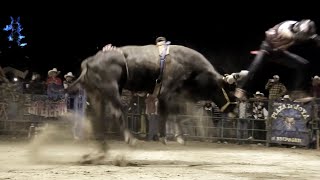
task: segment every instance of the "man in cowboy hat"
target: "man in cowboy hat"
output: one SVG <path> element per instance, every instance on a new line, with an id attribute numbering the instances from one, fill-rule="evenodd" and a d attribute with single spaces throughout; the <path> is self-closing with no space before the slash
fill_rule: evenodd
<path id="1" fill-rule="evenodd" d="M 60 78 L 58 77 L 57 77 L 60 73 L 61 72 L 56 69 L 58 68 L 54 68 L 48 71 L 48 75 L 47 84 L 49 84 L 53 83 L 57 85 L 62 85 L 62 82 Z"/>
<path id="2" fill-rule="evenodd" d="M 75 76 L 74 76 L 72 72 L 68 72 L 68 73 L 64 75 L 65 80 L 63 81 L 64 89 L 67 89 L 72 83 Z"/>
<path id="3" fill-rule="evenodd" d="M 253 105 L 253 117 L 257 120 L 252 121 L 251 125 L 252 129 L 254 129 L 252 134 L 254 139 L 262 140 L 266 140 L 266 121 L 265 121 L 268 115 L 267 106 L 267 99 L 264 95 L 264 94 L 259 91 L 258 91 L 254 94 Z M 258 143 L 258 145 L 261 145 L 261 143 Z"/>
<path id="4" fill-rule="evenodd" d="M 68 73 L 64 75 L 65 80 L 63 82 L 64 89 L 66 92 L 65 97 L 66 97 L 68 101 L 67 108 L 70 109 L 74 109 L 75 105 L 74 102 L 74 98 L 75 100 L 77 92 L 76 90 L 72 91 L 67 91 L 68 88 L 72 83 L 75 76 L 71 73 L 73 72 L 68 72 Z"/>
<path id="5" fill-rule="evenodd" d="M 63 90 L 61 78 L 57 77 L 60 73 L 61 72 L 56 69 L 58 68 L 53 68 L 53 69 L 48 71 L 48 77 L 46 82 L 47 86 L 47 93 L 49 97 L 55 99 L 63 97 Z"/>
<path id="6" fill-rule="evenodd" d="M 75 140 L 78 140 L 83 138 L 83 121 L 86 105 L 86 98 L 84 90 L 80 87 L 71 91 L 67 91 L 68 87 L 72 84 L 75 77 L 72 72 L 68 72 L 68 73 L 64 75 L 65 80 L 63 81 L 63 85 L 66 93 L 65 96 L 67 100 L 67 109 L 75 114 L 77 118 L 75 120 L 72 128 L 73 136 Z"/>
<path id="7" fill-rule="evenodd" d="M 244 143 L 244 139 L 248 139 L 248 134 L 249 136 L 248 129 L 249 122 L 252 117 L 252 105 L 250 101 L 249 103 L 247 96 L 243 96 L 238 102 L 238 118 L 239 118 L 237 122 L 237 134 L 238 144 L 242 144 Z"/>

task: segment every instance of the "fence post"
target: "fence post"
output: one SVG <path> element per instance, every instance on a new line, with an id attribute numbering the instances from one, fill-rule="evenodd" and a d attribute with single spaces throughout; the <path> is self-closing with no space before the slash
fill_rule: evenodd
<path id="1" fill-rule="evenodd" d="M 319 150 L 319 117 L 318 113 L 319 111 L 319 106 L 318 99 L 317 99 L 313 101 L 312 102 L 312 114 L 311 118 L 312 126 L 311 125 L 312 141 L 315 135 L 316 140 L 315 138 L 315 149 L 318 150 Z M 315 133 L 314 135 L 314 131 L 315 129 Z"/>
<path id="2" fill-rule="evenodd" d="M 270 147 L 271 133 L 272 122 L 271 121 L 271 114 L 273 111 L 272 106 L 273 108 L 272 103 L 273 105 L 273 100 L 268 100 L 268 116 L 266 124 L 267 135 L 266 136 L 266 147 Z"/>
<path id="3" fill-rule="evenodd" d="M 316 130 L 316 149 L 319 150 L 320 149 L 319 144 L 319 137 L 320 139 L 319 134 L 319 130 L 320 129 Z"/>

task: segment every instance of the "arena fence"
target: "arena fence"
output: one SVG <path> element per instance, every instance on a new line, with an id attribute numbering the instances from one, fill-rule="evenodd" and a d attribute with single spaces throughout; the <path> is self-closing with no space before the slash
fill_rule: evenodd
<path id="1" fill-rule="evenodd" d="M 245 102 L 245 109 L 238 108 L 238 112 L 242 109 L 242 118 L 236 117 L 230 117 L 225 114 L 219 112 L 216 106 L 206 107 L 201 103 L 195 104 L 186 103 L 182 104 L 178 114 L 170 116 L 167 122 L 166 129 L 169 140 L 174 140 L 178 135 L 182 135 L 186 140 L 208 141 L 212 142 L 225 143 L 252 144 L 271 146 L 276 145 L 284 145 L 295 146 L 319 149 L 319 119 L 318 100 L 303 104 L 289 101 L 271 101 L 265 100 L 251 99 Z M 40 126 L 46 123 L 59 123 L 74 130 L 74 121 L 67 121 L 61 120 L 61 117 L 69 111 L 74 112 L 83 118 L 86 105 L 86 100 L 84 95 L 55 99 L 51 99 L 45 95 L 38 95 L 24 94 L 16 92 L 10 92 L 9 94 L 1 93 L 0 98 L 0 135 L 23 136 L 27 136 L 30 131 L 30 127 L 36 126 Z M 128 127 L 138 138 L 146 139 L 149 129 L 148 117 L 145 113 L 144 97 L 135 97 L 130 103 L 126 105 L 127 112 L 125 114 Z M 119 128 L 115 122 L 114 124 L 109 124 L 108 133 L 119 134 Z"/>

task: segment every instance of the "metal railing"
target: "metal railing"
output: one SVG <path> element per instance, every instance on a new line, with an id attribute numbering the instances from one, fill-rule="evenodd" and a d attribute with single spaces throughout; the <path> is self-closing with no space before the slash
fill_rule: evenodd
<path id="1" fill-rule="evenodd" d="M 182 104 L 182 109 L 180 113 L 169 117 L 166 128 L 168 137 L 172 139 L 181 134 L 188 140 L 194 140 L 218 142 L 239 143 L 260 143 L 269 146 L 275 144 L 295 145 L 305 147 L 311 147 L 319 149 L 319 119 L 318 117 L 320 100 L 317 100 L 304 104 L 292 102 L 276 101 L 272 101 L 264 100 L 265 108 L 268 113 L 266 117 L 261 119 L 251 114 L 244 118 L 234 117 L 229 117 L 225 114 L 219 112 L 214 105 L 211 110 L 206 110 L 203 105 L 191 104 Z M 10 134 L 13 135 L 25 135 L 28 131 L 31 123 L 38 124 L 49 122 L 58 122 L 61 114 L 68 111 L 67 104 L 69 99 L 62 99 L 59 101 L 53 101 L 42 95 L 38 95 L 22 94 L 15 92 L 4 97 L 0 95 L 0 135 Z M 148 116 L 144 113 L 145 107 L 143 98 L 137 97 L 134 102 L 130 103 L 127 107 L 128 111 L 126 117 L 128 127 L 137 137 L 144 138 L 148 135 Z M 85 98 L 78 102 L 80 107 L 84 109 Z M 252 104 L 259 101 L 252 99 L 246 102 Z M 253 107 L 249 106 L 246 110 L 248 112 L 253 111 Z M 109 132 L 116 132 L 120 129 L 116 127 Z M 40 107 L 38 102 L 43 102 Z"/>

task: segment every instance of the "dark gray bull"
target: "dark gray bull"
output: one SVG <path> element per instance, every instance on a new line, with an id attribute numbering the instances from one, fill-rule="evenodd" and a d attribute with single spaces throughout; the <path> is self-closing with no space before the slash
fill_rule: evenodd
<path id="1" fill-rule="evenodd" d="M 80 82 L 85 89 L 95 112 L 93 113 L 94 117 L 92 119 L 94 135 L 99 140 L 104 140 L 107 128 L 105 123 L 106 107 L 111 108 L 110 115 L 117 120 L 120 120 L 120 124 L 123 128 L 124 135 L 126 143 L 132 143 L 136 140 L 125 126 L 124 118 L 120 118 L 122 115 L 122 105 L 120 99 L 122 89 L 127 89 L 134 92 L 140 91 L 144 92 L 153 93 L 155 87 L 155 83 L 160 71 L 159 60 L 159 51 L 157 46 L 153 45 L 147 45 L 145 46 L 128 46 L 120 47 L 115 50 L 100 51 L 85 60 L 82 64 L 82 73 L 75 83 Z M 193 101 L 204 100 L 213 100 L 222 111 L 228 112 L 233 109 L 231 101 L 235 99 L 222 89 L 224 83 L 223 76 L 218 73 L 207 59 L 197 51 L 183 46 L 175 45 L 170 45 L 170 54 L 167 56 L 165 68 L 163 75 L 161 90 L 158 97 L 159 101 L 160 123 L 160 138 L 165 144 L 165 124 L 172 104 L 182 97 Z"/>

